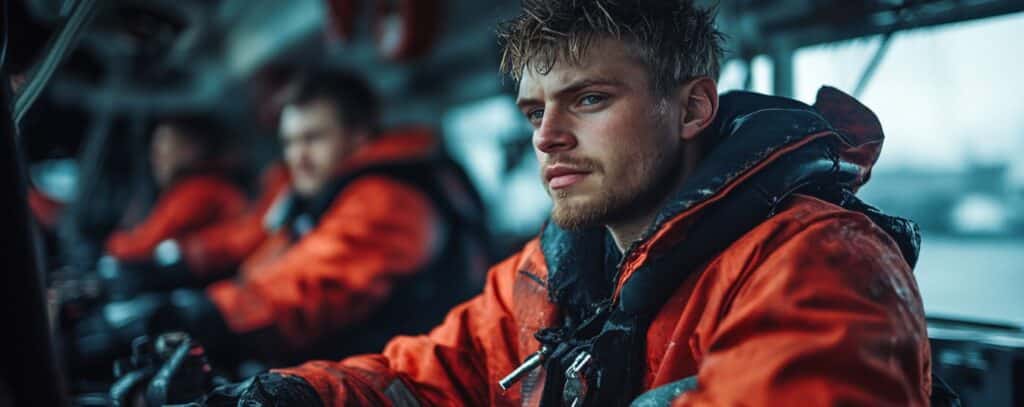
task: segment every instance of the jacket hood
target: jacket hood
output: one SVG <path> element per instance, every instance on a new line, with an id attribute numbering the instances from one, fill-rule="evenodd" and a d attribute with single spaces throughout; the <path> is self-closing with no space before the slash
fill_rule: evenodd
<path id="1" fill-rule="evenodd" d="M 633 244 L 624 254 L 614 292 L 621 308 L 637 311 L 659 305 L 686 275 L 679 270 L 692 270 L 772 215 L 779 204 L 795 192 L 812 194 L 843 206 L 855 206 L 862 211 L 874 210 L 852 195 L 870 178 L 871 168 L 880 153 L 883 135 L 877 116 L 853 98 L 833 88 L 825 87 L 819 91 L 814 107 L 789 99 L 746 92 L 732 92 L 721 95 L 718 115 L 702 136 L 713 145 L 695 170 L 673 193 L 641 240 Z M 565 305 L 593 302 L 587 287 L 607 281 L 587 274 L 589 270 L 599 270 L 602 256 L 592 255 L 603 251 L 604 227 L 571 231 L 565 230 L 549 222 L 541 233 L 541 245 L 548 268 L 549 295 L 554 302 Z M 871 217 L 898 240 L 910 265 L 916 260 L 916 227 L 907 221 L 898 222 L 875 211 L 881 218 Z M 681 246 L 687 250 L 672 250 Z"/>
<path id="2" fill-rule="evenodd" d="M 394 129 L 383 133 L 355 152 L 351 157 L 347 158 L 346 162 L 340 171 L 340 176 L 370 166 L 399 162 L 420 161 L 430 159 L 440 153 L 439 141 L 434 132 L 428 128 L 411 126 Z"/>
<path id="3" fill-rule="evenodd" d="M 879 155 L 884 137 L 876 116 L 858 101 L 835 88 L 824 87 L 819 90 L 816 105 L 810 106 L 796 100 L 747 92 L 732 92 L 722 95 L 719 114 L 704 135 L 713 146 L 691 176 L 687 178 L 663 208 L 641 241 L 646 241 L 685 218 L 691 209 L 699 209 L 706 203 L 723 199 L 736 187 L 773 181 L 784 189 L 793 189 L 813 182 L 838 185 L 855 191 L 868 181 L 872 167 Z M 751 177 L 758 174 L 768 174 L 760 178 L 777 178 L 750 181 Z M 765 191 L 779 194 L 787 191 L 769 189 Z M 832 123 L 841 122 L 842 128 Z"/>

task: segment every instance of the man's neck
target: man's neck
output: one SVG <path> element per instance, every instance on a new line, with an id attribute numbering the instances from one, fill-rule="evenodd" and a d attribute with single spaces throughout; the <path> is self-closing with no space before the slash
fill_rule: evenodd
<path id="1" fill-rule="evenodd" d="M 657 207 L 644 215 L 620 222 L 612 223 L 605 226 L 614 240 L 621 254 L 632 244 L 642 238 L 644 232 L 648 229 L 658 213 Z"/>
<path id="2" fill-rule="evenodd" d="M 663 196 L 650 208 L 643 211 L 640 215 L 614 222 L 610 222 L 605 225 L 621 253 L 625 252 L 633 243 L 643 238 L 643 234 L 650 228 L 656 217 L 668 200 L 672 197 L 677 186 L 694 171 L 698 160 L 695 147 L 691 147 L 686 150 L 686 155 L 682 161 L 682 167 L 680 171 L 674 172 L 676 175 L 670 178 L 669 182 L 664 184 Z"/>

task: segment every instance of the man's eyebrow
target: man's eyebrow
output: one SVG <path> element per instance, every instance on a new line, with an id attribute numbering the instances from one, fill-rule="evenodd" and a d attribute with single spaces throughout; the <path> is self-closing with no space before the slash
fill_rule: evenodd
<path id="1" fill-rule="evenodd" d="M 538 99 L 532 98 L 517 98 L 516 105 L 521 109 L 527 106 L 530 106 L 543 104 L 543 102 Z"/>
<path id="2" fill-rule="evenodd" d="M 556 98 L 562 97 L 563 95 L 577 92 L 588 87 L 602 85 L 602 86 L 625 87 L 626 85 L 623 81 L 611 78 L 584 78 L 572 82 L 565 86 L 555 92 Z M 519 98 L 516 103 L 520 108 L 530 105 L 542 104 L 543 102 L 537 99 L 531 98 Z"/>
<path id="3" fill-rule="evenodd" d="M 591 86 L 601 86 L 622 87 L 626 86 L 624 82 L 620 80 L 612 78 L 595 78 L 583 78 L 572 82 L 555 92 L 556 97 L 561 97 L 562 95 L 574 93 Z"/>

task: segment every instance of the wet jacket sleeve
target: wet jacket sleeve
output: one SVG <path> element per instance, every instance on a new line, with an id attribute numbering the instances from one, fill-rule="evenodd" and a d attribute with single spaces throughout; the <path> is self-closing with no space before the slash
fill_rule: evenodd
<path id="1" fill-rule="evenodd" d="M 279 197 L 288 187 L 288 175 L 283 165 L 274 165 L 264 172 L 261 182 L 261 195 L 248 212 L 241 216 L 223 221 L 202 230 L 181 241 L 183 257 L 188 269 L 193 275 L 202 279 L 216 278 L 234 272 L 249 254 L 253 253 L 268 236 L 268 232 L 264 222 L 265 215 Z"/>
<path id="2" fill-rule="evenodd" d="M 185 234 L 192 233 L 205 226 L 240 215 L 245 210 L 246 200 L 240 190 L 228 183 L 204 177 L 198 177 L 185 180 L 175 185 L 161 195 L 151 212 L 140 224 L 128 230 L 115 232 L 107 241 L 107 251 L 113 256 L 124 261 L 144 261 L 152 259 L 153 251 L 160 242 L 170 238 L 180 238 Z"/>
<path id="3" fill-rule="evenodd" d="M 495 404 L 489 397 L 497 393 L 497 380 L 521 362 L 516 359 L 518 329 L 511 310 L 516 256 L 495 266 L 489 274 L 483 293 L 453 309 L 442 323 L 427 335 L 394 338 L 381 354 L 355 356 L 339 362 L 315 361 L 294 368 L 278 370 L 275 372 L 302 378 L 314 388 L 326 406 L 373 405 L 455 405 L 478 406 Z"/>
<path id="4" fill-rule="evenodd" d="M 815 221 L 764 256 L 764 260 L 746 271 L 717 325 L 702 336 L 704 354 L 699 367 L 697 389 L 677 399 L 673 406 L 772 405 L 912 406 L 926 405 L 930 387 L 930 358 L 921 299 L 909 266 L 904 262 L 895 243 L 865 217 L 858 214 L 844 214 Z"/>
<path id="5" fill-rule="evenodd" d="M 218 223 L 189 236 L 181 241 L 182 255 L 188 271 L 194 276 L 204 280 L 223 277 L 236 270 L 246 257 L 257 249 L 262 242 L 266 239 L 268 234 L 263 222 L 262 213 L 252 212 L 237 218 L 231 219 Z"/>
<path id="6" fill-rule="evenodd" d="M 384 177 L 366 177 L 352 183 L 339 196 L 311 232 L 267 264 L 247 265 L 239 279 L 219 282 L 209 287 L 207 291 L 234 332 L 245 333 L 272 327 L 291 345 L 302 348 L 328 330 L 337 329 L 359 321 L 387 299 L 396 280 L 415 272 L 428 260 L 435 245 L 439 245 L 439 218 L 427 197 L 415 188 Z"/>

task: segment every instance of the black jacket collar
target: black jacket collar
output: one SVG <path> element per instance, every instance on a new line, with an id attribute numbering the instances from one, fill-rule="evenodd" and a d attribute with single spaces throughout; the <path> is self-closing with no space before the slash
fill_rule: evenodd
<path id="1" fill-rule="evenodd" d="M 817 108 L 794 100 L 745 92 L 734 92 L 721 95 L 719 115 L 702 136 L 715 145 L 692 175 L 684 180 L 641 240 L 626 250 L 625 259 L 638 250 L 657 250 L 623 285 L 618 307 L 638 313 L 661 305 L 687 273 L 772 215 L 776 207 L 791 194 L 800 191 L 819 191 L 831 198 L 839 191 L 854 191 L 866 181 L 873 160 L 854 155 L 844 156 L 847 151 L 860 152 L 867 143 L 881 143 L 881 131 L 873 114 L 847 95 L 838 105 L 856 104 L 846 109 L 867 114 L 838 116 L 832 119 L 850 125 L 843 118 L 857 117 L 861 120 L 875 120 L 862 128 L 878 129 L 877 134 L 853 133 L 836 129 Z M 587 308 L 609 292 L 607 279 L 593 273 L 602 270 L 605 230 L 600 227 L 570 231 L 548 222 L 541 234 L 541 247 L 547 262 L 549 297 L 564 308 Z M 686 250 L 654 247 L 651 237 L 673 219 L 698 206 L 704 206 L 696 213 L 686 216 L 695 219 L 686 236 L 700 236 L 700 240 L 678 242 L 672 245 Z M 909 229 L 902 232 L 889 228 L 898 240 L 914 240 L 913 227 L 905 220 L 894 229 Z M 837 194 L 850 200 L 851 192 Z"/>

